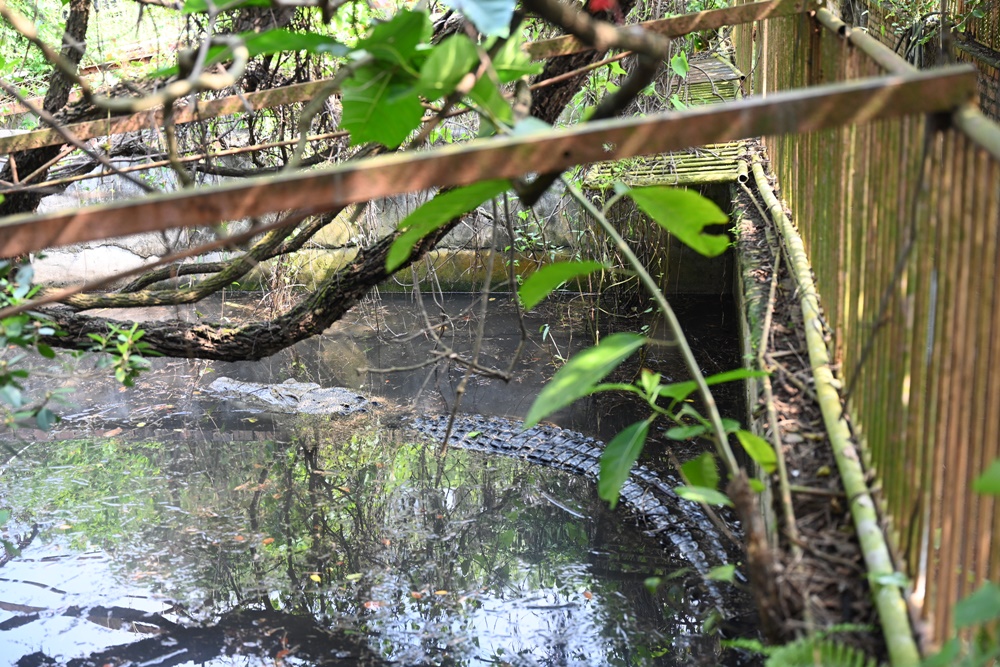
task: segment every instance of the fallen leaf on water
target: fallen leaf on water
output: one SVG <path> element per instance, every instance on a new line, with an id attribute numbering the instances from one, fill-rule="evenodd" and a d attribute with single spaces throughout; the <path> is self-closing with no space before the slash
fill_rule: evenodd
<path id="1" fill-rule="evenodd" d="M 381 540 L 382 544 L 387 547 L 391 546 L 391 540 L 387 538 Z"/>
<path id="2" fill-rule="evenodd" d="M 438 590 L 433 594 L 441 596 L 446 595 L 449 593 L 447 590 Z"/>
<path id="3" fill-rule="evenodd" d="M 58 529 L 63 530 L 68 530 L 72 528 L 72 525 L 68 524 L 63 524 L 59 526 L 58 525 Z"/>
<path id="4" fill-rule="evenodd" d="M 423 595 L 419 592 L 418 591 L 414 591 L 410 594 L 412 599 L 418 600 L 422 599 Z"/>
<path id="5" fill-rule="evenodd" d="M 275 538 L 271 537 L 269 537 L 264 539 L 263 538 L 262 543 L 263 545 L 267 545 L 272 544 L 275 540 Z"/>
<path id="6" fill-rule="evenodd" d="M 590 600 L 593 598 L 593 594 L 589 591 L 585 591 L 584 590 L 583 595 L 585 599 Z"/>
<path id="7" fill-rule="evenodd" d="M 146 422 L 140 422 L 136 424 L 136 427 L 139 428 L 145 427 L 147 425 Z"/>
<path id="8" fill-rule="evenodd" d="M 233 539 L 238 542 L 242 542 L 246 540 L 245 536 L 240 535 L 236 535 Z"/>
<path id="9" fill-rule="evenodd" d="M 108 431 L 102 434 L 104 438 L 105 437 L 113 437 L 123 432 L 122 428 L 119 427 Z"/>
<path id="10" fill-rule="evenodd" d="M 346 575 L 345 579 L 349 581 L 356 581 L 362 578 L 364 574 L 360 573 L 354 573 Z"/>
<path id="11" fill-rule="evenodd" d="M 381 605 L 380 601 L 369 600 L 364 603 L 364 608 L 369 610 L 373 610 L 378 609 Z"/>
<path id="12" fill-rule="evenodd" d="M 315 573 L 309 575 L 309 577 L 312 581 L 316 582 L 320 582 L 322 581 L 321 576 Z"/>

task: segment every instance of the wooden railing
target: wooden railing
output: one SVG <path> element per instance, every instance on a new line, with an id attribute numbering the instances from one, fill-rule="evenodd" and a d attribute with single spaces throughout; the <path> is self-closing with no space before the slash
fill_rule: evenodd
<path id="1" fill-rule="evenodd" d="M 968 106 L 952 114 L 917 114 L 861 125 L 765 139 L 771 166 L 809 253 L 855 431 L 876 474 L 887 525 L 901 565 L 912 581 L 911 601 L 934 641 L 951 635 L 953 605 L 988 579 L 1000 581 L 1000 516 L 991 497 L 974 493 L 973 482 L 1000 453 L 1000 274 L 1000 129 Z M 787 17 L 735 29 L 739 67 L 751 76 L 745 87 L 765 97 L 785 90 L 893 73 L 905 76 L 913 70 L 883 45 L 860 31 L 852 31 L 823 9 L 814 16 Z"/>

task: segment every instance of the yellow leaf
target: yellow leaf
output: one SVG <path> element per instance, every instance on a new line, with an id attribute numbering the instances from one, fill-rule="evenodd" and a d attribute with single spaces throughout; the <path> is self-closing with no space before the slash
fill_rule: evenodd
<path id="1" fill-rule="evenodd" d="M 312 575 L 311 573 L 309 577 L 312 581 L 317 582 L 321 582 L 322 580 L 320 576 L 320 575 L 313 573 Z"/>
<path id="2" fill-rule="evenodd" d="M 448 594 L 448 591 L 446 590 L 437 590 L 436 592 L 435 590 L 435 595 L 443 596 Z"/>

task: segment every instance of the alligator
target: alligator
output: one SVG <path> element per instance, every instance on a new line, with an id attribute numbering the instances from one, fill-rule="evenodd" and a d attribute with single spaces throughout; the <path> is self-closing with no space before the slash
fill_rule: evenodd
<path id="1" fill-rule="evenodd" d="M 673 489 L 681 482 L 668 474 L 657 473 L 642 465 L 633 467 L 620 492 L 621 501 L 648 526 L 647 534 L 670 543 L 675 553 L 702 576 L 707 576 L 713 567 L 732 561 L 724 546 L 724 538 L 698 504 L 680 498 Z M 598 440 L 575 431 L 541 423 L 526 430 L 522 422 L 507 418 L 461 414 L 455 416 L 448 445 L 474 451 L 498 454 L 556 468 L 597 481 L 604 444 Z M 383 405 L 381 401 L 341 388 L 324 388 L 317 384 L 290 380 L 280 384 L 261 384 L 220 377 L 209 386 L 210 390 L 225 397 L 274 412 L 345 415 L 367 412 Z M 401 426 L 419 435 L 442 442 L 448 429 L 449 415 L 404 415 L 400 422 Z M 713 582 L 706 580 L 708 591 L 717 607 L 725 615 L 724 597 Z"/>

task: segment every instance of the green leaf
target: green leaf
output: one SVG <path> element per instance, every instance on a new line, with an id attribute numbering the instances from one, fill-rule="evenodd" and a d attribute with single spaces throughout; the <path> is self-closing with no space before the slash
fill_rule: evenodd
<path id="1" fill-rule="evenodd" d="M 39 354 L 43 357 L 49 359 L 53 359 L 57 356 L 55 352 L 49 345 L 42 343 L 37 343 L 36 348 Z"/>
<path id="2" fill-rule="evenodd" d="M 400 267 L 409 257 L 414 245 L 426 236 L 458 216 L 468 213 L 484 202 L 502 193 L 509 188 L 509 182 L 505 180 L 490 180 L 440 193 L 407 216 L 399 225 L 399 230 L 406 230 L 392 244 L 388 253 L 386 263 L 387 270 L 391 272 Z"/>
<path id="3" fill-rule="evenodd" d="M 1000 458 L 993 461 L 989 468 L 979 477 L 973 482 L 973 489 L 979 493 L 995 495 L 1000 495 Z"/>
<path id="4" fill-rule="evenodd" d="M 749 378 L 766 376 L 767 372 L 741 368 L 723 372 L 706 377 L 705 382 L 709 387 L 727 382 Z M 697 390 L 697 385 L 695 381 L 691 380 L 686 382 L 675 383 L 662 387 L 659 392 L 659 396 L 670 398 L 678 402 L 685 400 L 691 394 Z M 731 432 L 728 427 L 726 432 Z"/>
<path id="5" fill-rule="evenodd" d="M 617 504 L 621 488 L 627 478 L 632 467 L 642 450 L 648 434 L 650 423 L 649 419 L 631 424 L 616 435 L 606 447 L 600 458 L 600 468 L 598 486 L 599 497 L 608 502 L 613 510 Z"/>
<path id="6" fill-rule="evenodd" d="M 1000 617 L 1000 586 L 988 580 L 975 592 L 958 602 L 954 608 L 954 622 L 956 629 L 961 629 L 972 625 L 989 622 Z"/>
<path id="7" fill-rule="evenodd" d="M 547 296 L 567 281 L 604 269 L 605 267 L 602 263 L 594 261 L 568 261 L 549 264 L 539 269 L 526 279 L 519 289 L 518 294 L 525 310 L 530 310 L 540 303 Z"/>
<path id="8" fill-rule="evenodd" d="M 706 576 L 709 580 L 726 582 L 731 583 L 734 581 L 736 568 L 735 564 L 727 564 L 712 568 Z"/>
<path id="9" fill-rule="evenodd" d="M 687 482 L 692 486 L 716 489 L 718 488 L 719 476 L 714 456 L 710 453 L 704 452 L 696 458 L 684 463 L 681 467 L 682 472 Z"/>
<path id="10" fill-rule="evenodd" d="M 540 62 L 533 62 L 531 58 L 523 48 L 524 36 L 519 34 L 508 39 L 493 58 L 492 63 L 494 69 L 500 82 L 507 83 L 524 77 L 539 74 L 543 71 L 544 65 Z"/>
<path id="11" fill-rule="evenodd" d="M 739 421 L 733 419 L 727 418 L 721 418 L 725 433 L 730 434 L 740 430 L 741 426 Z"/>
<path id="12" fill-rule="evenodd" d="M 433 49 L 421 68 L 419 85 L 420 93 L 430 100 L 438 99 L 451 93 L 466 74 L 475 67 L 479 60 L 476 47 L 465 34 L 455 34 L 445 39 Z"/>
<path id="13" fill-rule="evenodd" d="M 551 130 L 552 126 L 542 120 L 529 116 L 517 122 L 509 136 L 525 136 L 547 132 Z"/>
<path id="14" fill-rule="evenodd" d="M 342 126 L 350 132 L 352 145 L 373 142 L 382 144 L 389 148 L 396 148 L 418 127 L 423 116 L 423 108 L 418 94 L 409 86 L 394 77 L 393 72 L 374 65 L 359 69 L 354 75 L 344 83 L 342 98 Z"/>
<path id="15" fill-rule="evenodd" d="M 705 487 L 691 486 L 681 486 L 674 489 L 678 496 L 689 501 L 731 507 L 733 506 L 732 501 L 724 494 L 715 489 Z"/>
<path id="16" fill-rule="evenodd" d="M 509 32 L 509 25 L 512 17 L 515 4 L 515 0 L 443 0 L 444 4 L 460 12 L 473 23 L 480 32 L 488 36 L 506 36 Z"/>
<path id="17" fill-rule="evenodd" d="M 0 400 L 14 408 L 19 408 L 23 404 L 23 400 L 21 391 L 18 387 L 8 384 L 0 387 Z"/>
<path id="18" fill-rule="evenodd" d="M 285 29 L 273 29 L 258 33 L 249 32 L 241 34 L 251 57 L 266 55 L 283 52 L 306 51 L 310 53 L 325 53 L 337 57 L 343 57 L 352 52 L 350 48 L 331 37 L 314 33 L 307 33 L 297 32 Z"/>
<path id="19" fill-rule="evenodd" d="M 641 388 L 644 395 L 650 397 L 654 396 L 658 391 L 662 377 L 660 373 L 655 373 L 643 367 L 640 373 L 638 384 Z"/>
<path id="20" fill-rule="evenodd" d="M 36 422 L 39 428 L 44 431 L 51 429 L 53 425 L 59 421 L 59 419 L 49 408 L 43 408 L 38 411 L 35 417 Z"/>
<path id="21" fill-rule="evenodd" d="M 911 583 L 906 574 L 902 572 L 895 571 L 890 573 L 870 574 L 868 579 L 873 583 L 882 586 L 889 586 L 903 588 L 907 586 Z"/>
<path id="22" fill-rule="evenodd" d="M 690 69 L 686 54 L 685 52 L 681 51 L 676 54 L 671 58 L 670 65 L 673 72 L 682 78 L 686 78 Z"/>
<path id="23" fill-rule="evenodd" d="M 536 425 L 540 420 L 588 394 L 596 385 L 625 359 L 630 356 L 646 342 L 646 338 L 632 333 L 617 333 L 606 337 L 597 345 L 586 349 L 572 357 L 553 377 L 543 388 L 531 407 L 525 420 L 525 429 Z"/>
<path id="24" fill-rule="evenodd" d="M 376 24 L 367 38 L 358 41 L 357 48 L 365 50 L 375 58 L 409 68 L 419 45 L 429 42 L 433 32 L 433 27 L 426 11 L 417 11 L 401 10 L 395 14 L 391 20 Z"/>
<path id="25" fill-rule="evenodd" d="M 11 514 L 10 510 L 0 510 L 0 527 L 4 526 L 10 518 Z"/>
<path id="26" fill-rule="evenodd" d="M 697 385 L 694 380 L 677 383 L 673 383 L 660 387 L 658 394 L 661 397 L 669 398 L 676 402 L 679 402 L 684 400 L 697 389 Z"/>
<path id="27" fill-rule="evenodd" d="M 684 243 L 704 256 L 715 257 L 726 251 L 730 242 L 727 235 L 703 234 L 704 227 L 711 225 L 728 223 L 728 217 L 715 203 L 692 190 L 673 188 L 662 186 L 653 186 L 631 189 L 629 195 L 637 205 L 654 221 Z"/>
<path id="28" fill-rule="evenodd" d="M 469 94 L 474 103 L 483 110 L 491 121 L 496 120 L 508 126 L 514 123 L 513 112 L 510 105 L 500 92 L 496 84 L 487 76 L 479 78 Z"/>
<path id="29" fill-rule="evenodd" d="M 705 433 L 709 429 L 705 426 L 698 423 L 693 425 L 685 425 L 673 427 L 667 430 L 665 436 L 673 440 L 683 441 L 697 437 Z"/>
<path id="30" fill-rule="evenodd" d="M 262 7 L 271 7 L 271 0 L 237 0 L 227 1 L 223 0 L 222 2 L 216 2 L 215 7 L 220 11 L 224 11 L 241 7 L 247 7 L 251 6 Z M 205 13 L 209 12 L 209 6 L 207 0 L 185 0 L 182 10 L 182 14 Z"/>
<path id="31" fill-rule="evenodd" d="M 759 493 L 763 493 L 766 487 L 763 481 L 759 479 L 755 478 L 749 478 L 748 483 L 752 491 Z"/>
<path id="32" fill-rule="evenodd" d="M 657 577 L 649 577 L 644 580 L 644 585 L 651 594 L 655 594 L 662 581 L 661 577 Z"/>
<path id="33" fill-rule="evenodd" d="M 743 430 L 738 430 L 736 435 L 747 454 L 765 470 L 768 474 L 772 473 L 776 469 L 777 463 L 776 453 L 771 445 L 767 441 L 751 432 Z"/>
<path id="34" fill-rule="evenodd" d="M 945 643 L 939 652 L 927 658 L 921 663 L 921 667 L 953 667 L 954 665 L 961 664 L 958 660 L 961 647 L 960 641 L 956 638 L 952 638 Z"/>

